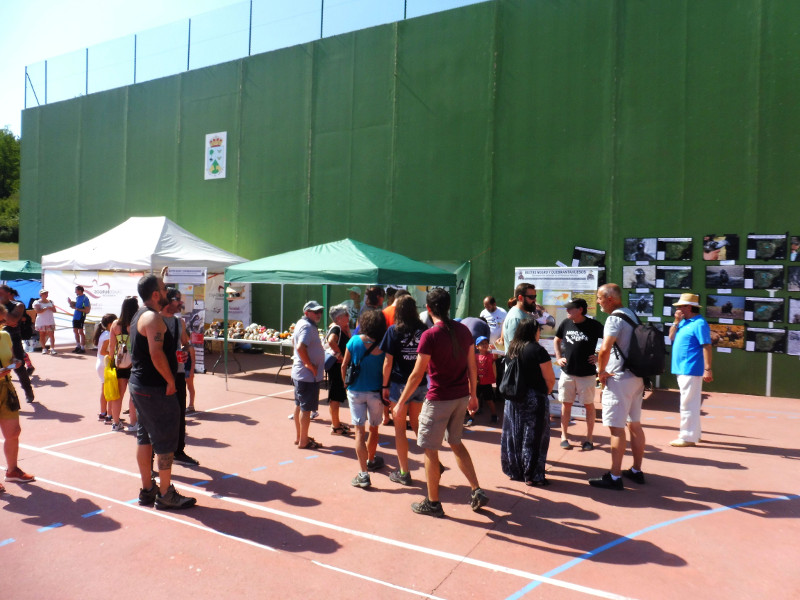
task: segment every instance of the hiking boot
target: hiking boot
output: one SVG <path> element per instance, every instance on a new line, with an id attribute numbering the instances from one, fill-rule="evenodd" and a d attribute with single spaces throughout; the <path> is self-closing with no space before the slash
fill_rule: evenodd
<path id="1" fill-rule="evenodd" d="M 368 473 L 363 474 L 359 473 L 351 480 L 351 485 L 365 489 L 371 486 L 371 482 L 370 477 Z"/>
<path id="2" fill-rule="evenodd" d="M 380 456 L 376 455 L 372 461 L 367 461 L 367 467 L 369 471 L 376 471 L 382 468 L 385 463 L 384 459 Z"/>
<path id="3" fill-rule="evenodd" d="M 17 467 L 10 471 L 6 470 L 5 481 L 9 482 L 24 483 L 29 483 L 35 481 L 35 477 L 22 471 L 19 467 Z"/>
<path id="4" fill-rule="evenodd" d="M 165 495 L 158 493 L 155 499 L 155 508 L 159 510 L 176 509 L 184 509 L 192 507 L 196 504 L 196 499 L 194 498 L 183 496 L 176 491 L 175 487 L 171 483 Z"/>
<path id="5" fill-rule="evenodd" d="M 582 451 L 590 451 L 594 449 L 594 444 L 588 440 L 583 442 L 581 447 Z"/>
<path id="6" fill-rule="evenodd" d="M 488 504 L 489 500 L 484 491 L 480 488 L 477 488 L 471 492 L 470 503 L 472 510 L 477 512 L 479 510 L 484 506 Z"/>
<path id="7" fill-rule="evenodd" d="M 606 472 L 602 477 L 589 479 L 590 485 L 601 488 L 619 490 L 623 490 L 624 488 L 623 482 L 621 477 L 616 480 L 612 477 L 610 472 Z"/>
<path id="8" fill-rule="evenodd" d="M 641 471 L 635 472 L 631 469 L 622 471 L 622 475 L 625 477 L 636 483 L 641 485 L 646 483 L 644 473 Z"/>
<path id="9" fill-rule="evenodd" d="M 440 502 L 433 503 L 426 498 L 421 502 L 416 502 L 411 504 L 412 511 L 418 514 L 433 516 L 439 518 L 443 518 L 445 515 L 443 508 Z"/>
<path id="10" fill-rule="evenodd" d="M 158 494 L 158 487 L 154 478 L 151 481 L 151 485 L 150 490 L 140 489 L 138 501 L 139 505 L 145 506 L 149 506 L 153 505 L 155 501 Z"/>
<path id="11" fill-rule="evenodd" d="M 399 470 L 390 473 L 389 476 L 390 481 L 401 484 L 401 485 L 410 486 L 412 483 L 410 472 L 403 473 Z"/>
<path id="12" fill-rule="evenodd" d="M 174 455 L 174 461 L 182 464 L 194 466 L 199 466 L 200 462 L 188 455 L 184 452 L 176 452 Z"/>

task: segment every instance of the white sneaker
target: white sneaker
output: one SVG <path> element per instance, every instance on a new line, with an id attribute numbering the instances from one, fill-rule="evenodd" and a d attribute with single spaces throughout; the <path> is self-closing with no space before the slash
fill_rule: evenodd
<path id="1" fill-rule="evenodd" d="M 58 353 L 53 349 L 50 350 L 50 355 L 56 356 L 55 355 Z"/>
<path id="2" fill-rule="evenodd" d="M 48 354 L 48 350 L 46 348 L 42 348 L 42 352 L 41 350 L 42 355 L 46 355 Z"/>

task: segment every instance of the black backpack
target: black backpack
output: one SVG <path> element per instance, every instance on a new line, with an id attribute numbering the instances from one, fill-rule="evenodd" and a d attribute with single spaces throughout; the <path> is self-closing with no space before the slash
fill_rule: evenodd
<path id="1" fill-rule="evenodd" d="M 633 327 L 630 344 L 627 357 L 615 343 L 614 347 L 624 361 L 625 368 L 629 370 L 637 377 L 647 378 L 662 374 L 665 370 L 666 360 L 666 348 L 663 332 L 659 331 L 652 323 L 641 323 L 637 317 L 636 322 L 622 311 L 613 311 L 612 315 L 620 318 Z"/>
<path id="2" fill-rule="evenodd" d="M 498 390 L 504 398 L 513 402 L 520 402 L 524 401 L 527 395 L 528 387 L 519 362 L 519 356 L 509 359 L 505 358 L 505 369 L 499 385 Z"/>

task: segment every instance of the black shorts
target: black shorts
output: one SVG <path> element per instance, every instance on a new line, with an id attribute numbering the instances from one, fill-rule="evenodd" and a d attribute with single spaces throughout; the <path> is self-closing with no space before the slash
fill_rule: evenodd
<path id="1" fill-rule="evenodd" d="M 483 385 L 479 384 L 477 386 L 476 394 L 478 398 L 481 405 L 487 401 L 494 401 L 495 399 L 494 389 L 492 384 L 487 384 Z"/>
<path id="2" fill-rule="evenodd" d="M 72 324 L 73 322 L 73 329 L 83 329 L 86 317 L 85 313 L 78 319 L 73 319 Z"/>
<path id="3" fill-rule="evenodd" d="M 176 395 L 166 396 L 164 387 L 137 386 L 131 383 L 128 388 L 136 410 L 138 424 L 137 445 L 152 445 L 153 451 L 157 454 L 167 454 L 176 452 L 178 442 L 180 411 Z"/>

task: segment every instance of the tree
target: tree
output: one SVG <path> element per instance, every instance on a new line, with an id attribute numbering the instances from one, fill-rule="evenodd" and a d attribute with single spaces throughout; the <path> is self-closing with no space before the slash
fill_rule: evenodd
<path id="1" fill-rule="evenodd" d="M 0 199 L 9 198 L 13 193 L 19 189 L 20 167 L 20 140 L 14 136 L 12 132 L 5 127 L 0 133 Z"/>

